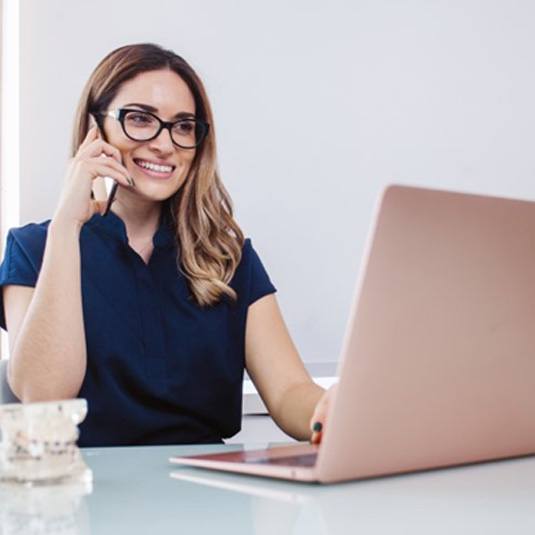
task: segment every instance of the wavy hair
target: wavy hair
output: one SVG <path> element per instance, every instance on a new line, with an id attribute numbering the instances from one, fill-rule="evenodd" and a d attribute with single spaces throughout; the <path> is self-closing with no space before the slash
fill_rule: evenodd
<path id="1" fill-rule="evenodd" d="M 105 110 L 115 97 L 122 84 L 144 72 L 165 69 L 172 70 L 183 79 L 193 94 L 196 108 L 196 116 L 210 124 L 207 136 L 198 148 L 185 181 L 178 191 L 163 204 L 171 217 L 178 246 L 177 265 L 187 279 L 194 298 L 200 306 L 216 305 L 225 295 L 235 302 L 237 294 L 229 284 L 241 259 L 244 236 L 234 217 L 231 199 L 220 179 L 216 162 L 216 146 L 212 111 L 202 82 L 190 65 L 180 56 L 155 44 L 135 44 L 118 48 L 106 56 L 92 73 L 83 90 L 76 112 L 72 138 L 71 155 L 74 156 L 88 131 L 90 123 L 89 114 Z"/>

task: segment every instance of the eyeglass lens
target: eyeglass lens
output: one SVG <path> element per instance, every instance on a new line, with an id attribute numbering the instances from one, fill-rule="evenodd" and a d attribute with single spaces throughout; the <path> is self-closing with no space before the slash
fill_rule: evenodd
<path id="1" fill-rule="evenodd" d="M 139 111 L 134 111 L 125 113 L 123 126 L 127 135 L 136 140 L 141 141 L 148 140 L 155 137 L 160 127 L 159 121 L 153 116 L 147 113 Z M 171 135 L 174 142 L 178 145 L 184 148 L 194 148 L 202 139 L 205 133 L 205 125 L 192 118 L 185 118 L 176 122 L 171 129 Z"/>

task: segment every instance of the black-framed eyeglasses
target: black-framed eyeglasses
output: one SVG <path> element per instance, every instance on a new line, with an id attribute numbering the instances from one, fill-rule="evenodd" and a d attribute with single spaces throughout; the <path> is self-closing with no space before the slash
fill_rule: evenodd
<path id="1" fill-rule="evenodd" d="M 126 136 L 133 141 L 143 142 L 152 140 L 158 137 L 163 129 L 167 129 L 170 133 L 171 138 L 173 143 L 177 146 L 184 149 L 193 149 L 199 146 L 205 138 L 209 129 L 209 123 L 197 118 L 188 116 L 172 122 L 167 122 L 162 120 L 157 116 L 150 112 L 129 108 L 121 108 L 117 109 L 98 112 L 97 115 L 108 116 L 119 121 Z"/>

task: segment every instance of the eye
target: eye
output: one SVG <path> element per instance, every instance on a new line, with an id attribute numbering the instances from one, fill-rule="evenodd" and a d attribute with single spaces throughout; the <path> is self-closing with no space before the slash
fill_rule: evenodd
<path id="1" fill-rule="evenodd" d="M 142 112 L 129 112 L 126 116 L 126 121 L 130 124 L 136 126 L 149 126 L 154 124 L 156 120 L 152 116 Z"/>
<path id="2" fill-rule="evenodd" d="M 174 132 L 180 135 L 191 135 L 195 130 L 195 122 L 191 120 L 184 120 L 176 123 L 173 127 Z"/>

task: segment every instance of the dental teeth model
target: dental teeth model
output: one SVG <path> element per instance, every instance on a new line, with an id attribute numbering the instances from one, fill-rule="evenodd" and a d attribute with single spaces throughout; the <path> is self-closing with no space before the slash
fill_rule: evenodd
<path id="1" fill-rule="evenodd" d="M 87 413 L 87 402 L 82 399 L 62 401 L 0 405 L 0 426 L 2 434 L 2 445 L 0 449 L 0 480 L 8 480 L 28 483 L 54 481 L 80 476 L 86 477 L 90 472 L 83 460 L 76 442 L 79 434 L 77 425 L 84 420 Z"/>

